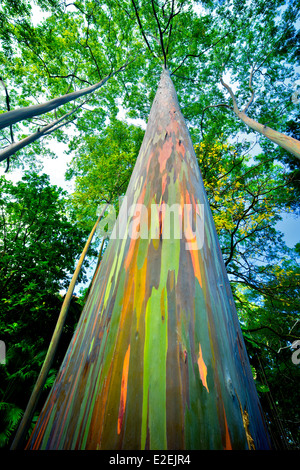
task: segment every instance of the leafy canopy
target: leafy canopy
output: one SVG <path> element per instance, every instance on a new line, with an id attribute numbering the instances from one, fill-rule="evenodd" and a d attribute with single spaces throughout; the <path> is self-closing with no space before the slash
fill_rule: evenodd
<path id="1" fill-rule="evenodd" d="M 59 188 L 50 185 L 48 175 L 24 174 L 20 182 L 13 184 L 2 176 L 0 180 L 0 274 L 1 278 L 0 295 L 0 322 L 1 340 L 5 342 L 7 351 L 6 364 L 0 366 L 0 447 L 7 445 L 20 419 L 28 401 L 30 391 L 36 380 L 46 353 L 62 303 L 61 289 L 68 286 L 70 275 L 74 270 L 76 259 L 81 253 L 87 234 L 86 230 L 80 229 L 71 214 L 65 213 L 66 193 Z M 70 339 L 79 316 L 81 308 L 74 297 L 64 331 L 63 337 L 55 362 L 45 385 L 46 391 L 51 385 Z"/>

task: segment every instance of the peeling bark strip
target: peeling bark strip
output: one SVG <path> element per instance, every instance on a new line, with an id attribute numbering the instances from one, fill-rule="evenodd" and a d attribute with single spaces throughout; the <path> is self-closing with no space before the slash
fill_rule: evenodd
<path id="1" fill-rule="evenodd" d="M 192 251 L 186 249 L 187 238 L 155 239 L 130 238 L 129 231 L 133 216 L 127 217 L 126 207 L 121 207 L 117 222 L 128 235 L 121 239 L 111 239 L 95 278 L 80 320 L 54 384 L 27 445 L 26 449 L 173 449 L 248 449 L 251 441 L 251 448 L 267 450 L 270 446 L 232 296 L 213 221 L 190 137 L 178 104 L 175 90 L 168 71 L 164 69 L 151 111 L 143 143 L 126 193 L 128 205 L 143 204 L 150 210 L 152 204 L 193 204 L 195 218 L 197 204 L 204 204 L 204 242 L 201 249 Z"/>

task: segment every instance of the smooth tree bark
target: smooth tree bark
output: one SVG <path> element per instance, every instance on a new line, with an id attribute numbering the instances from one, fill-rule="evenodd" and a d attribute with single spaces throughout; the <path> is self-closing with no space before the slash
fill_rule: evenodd
<path id="1" fill-rule="evenodd" d="M 10 99 L 7 88 L 2 78 L 0 78 L 0 82 L 4 90 L 5 94 L 6 101 L 7 111 L 10 111 Z M 11 142 L 15 141 L 14 140 L 12 125 L 10 127 L 10 132 Z"/>
<path id="2" fill-rule="evenodd" d="M 270 449 L 270 443 L 256 390 L 216 232 L 190 136 L 180 110 L 175 90 L 168 71 L 164 69 L 151 110 L 142 146 L 112 235 L 98 270 L 76 330 L 54 384 L 25 449 L 106 449 L 110 450 L 167 449 Z"/>
<path id="3" fill-rule="evenodd" d="M 250 100 L 246 106 L 243 111 L 240 111 L 237 105 L 236 99 L 231 87 L 227 84 L 221 79 L 222 84 L 228 91 L 233 101 L 233 109 L 238 118 L 247 126 L 254 131 L 259 133 L 286 150 L 295 156 L 300 160 L 300 141 L 277 131 L 256 121 L 248 116 L 246 112 L 253 100 L 254 94 L 253 92 Z"/>
<path id="4" fill-rule="evenodd" d="M 92 93 L 98 89 L 106 83 L 110 76 L 108 76 L 96 84 L 92 86 L 67 94 L 61 96 L 41 104 L 20 108 L 6 112 L 0 115 L 0 129 L 2 129 L 18 122 L 37 116 L 44 114 L 53 110 L 69 102 L 77 99 L 88 94 Z"/>
<path id="5" fill-rule="evenodd" d="M 65 104 L 75 100 L 83 96 L 90 94 L 94 92 L 104 85 L 109 79 L 118 73 L 126 67 L 130 63 L 128 61 L 117 70 L 113 72 L 99 82 L 89 87 L 70 93 L 61 96 L 53 99 L 41 104 L 26 107 L 8 111 L 0 115 L 0 129 L 10 126 L 18 122 L 37 116 L 44 114 L 53 110 Z"/>
<path id="6" fill-rule="evenodd" d="M 56 130 L 63 125 L 67 124 L 68 122 L 62 123 L 69 117 L 85 103 L 83 103 L 78 106 L 70 112 L 55 120 L 26 137 L 20 141 L 14 142 L 9 145 L 0 151 L 0 162 L 6 160 L 20 150 L 24 148 L 30 144 L 51 133 Z"/>

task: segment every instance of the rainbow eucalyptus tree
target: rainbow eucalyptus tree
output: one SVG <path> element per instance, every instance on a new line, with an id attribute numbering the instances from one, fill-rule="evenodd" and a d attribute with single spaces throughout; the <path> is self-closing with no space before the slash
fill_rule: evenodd
<path id="1" fill-rule="evenodd" d="M 43 408 L 27 445 L 26 449 L 240 449 L 269 449 L 270 444 L 251 371 L 214 225 L 191 140 L 177 101 L 176 93 L 168 71 L 164 68 L 150 114 L 142 146 L 110 241 L 96 275 L 83 312 L 53 387 Z"/>
<path id="2" fill-rule="evenodd" d="M 7 31 L 17 44 L 29 71 L 26 80 L 19 60 L 12 61 L 13 49 L 5 35 L 6 77 L 16 77 L 17 89 L 38 98 L 43 89 L 43 104 L 64 104 L 60 99 L 78 98 L 84 90 L 96 91 L 90 86 L 117 70 L 127 57 L 138 57 L 102 89 L 102 98 L 89 93 L 91 109 L 85 110 L 78 125 L 80 135 L 73 138 L 71 144 L 78 155 L 78 146 L 85 154 L 84 141 L 85 136 L 101 137 L 103 122 L 116 116 L 118 99 L 134 117 L 146 117 L 156 79 L 155 67 L 163 62 L 164 70 L 149 119 L 146 135 L 116 225 L 116 229 L 97 272 L 81 319 L 51 393 L 27 445 L 27 449 L 264 449 L 270 447 L 213 222 L 189 135 L 178 105 L 176 96 L 167 68 L 171 71 L 188 122 L 215 140 L 231 137 L 246 124 L 279 144 L 289 141 L 292 145 L 283 147 L 291 151 L 298 143 L 282 137 L 286 119 L 281 110 L 293 121 L 295 114 L 294 104 L 288 102 L 296 74 L 294 69 L 296 8 L 290 4 L 283 12 L 279 22 L 275 21 L 281 1 L 261 1 L 196 2 L 187 0 L 110 2 L 89 2 L 83 1 L 66 4 L 64 11 L 55 10 L 42 24 L 35 27 L 23 23 Z M 12 112 L 21 119 L 32 115 L 26 112 L 48 110 L 32 101 L 17 100 L 21 108 Z M 29 142 L 24 139 L 4 149 L 3 159 Z M 57 128 L 57 120 L 45 122 L 40 133 L 45 135 Z M 231 107 L 227 103 L 228 91 L 234 104 L 234 119 L 220 112 Z M 12 115 L 9 110 L 0 117 L 10 129 L 13 142 Z M 88 88 L 68 93 L 80 83 L 90 84 Z M 28 138 L 31 143 L 41 135 L 35 132 Z M 17 94 L 10 83 L 12 102 Z M 222 75 L 229 85 L 219 86 Z M 254 89 L 259 92 L 259 99 L 254 100 Z M 242 102 L 247 103 L 245 110 L 240 112 Z M 121 177 L 118 171 L 112 178 L 117 180 Z M 292 53 L 285 52 L 290 43 Z M 251 118 L 247 112 L 251 103 Z M 236 82 L 240 88 L 233 92 Z M 69 105 L 64 112 L 71 113 Z"/>

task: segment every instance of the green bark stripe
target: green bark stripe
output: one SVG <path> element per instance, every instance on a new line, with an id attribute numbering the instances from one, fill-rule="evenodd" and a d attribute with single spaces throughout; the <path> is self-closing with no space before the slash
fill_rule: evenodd
<path id="1" fill-rule="evenodd" d="M 142 424 L 141 445 L 141 449 L 145 448 L 147 433 L 147 422 L 149 419 L 150 449 L 167 449 L 166 422 L 166 363 L 168 342 L 167 331 L 168 316 L 167 311 L 167 292 L 165 288 L 160 286 L 158 290 L 154 288 L 148 302 L 146 310 L 145 329 L 144 364 L 143 403 Z"/>

